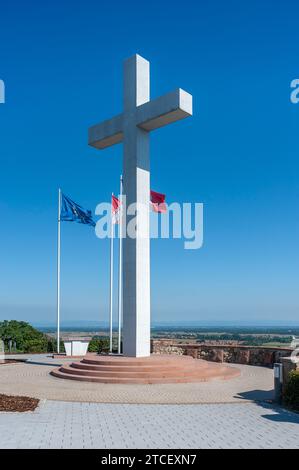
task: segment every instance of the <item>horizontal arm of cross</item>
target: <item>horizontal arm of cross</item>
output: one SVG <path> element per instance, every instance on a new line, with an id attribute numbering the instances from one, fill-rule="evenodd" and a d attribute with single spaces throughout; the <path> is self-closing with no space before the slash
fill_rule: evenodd
<path id="1" fill-rule="evenodd" d="M 150 131 L 164 126 L 171 123 L 192 115 L 192 95 L 181 89 L 177 89 L 172 92 L 137 107 L 136 112 L 136 125 L 145 130 Z"/>
<path id="2" fill-rule="evenodd" d="M 192 115 L 192 95 L 181 89 L 177 90 L 139 106 L 135 110 L 135 124 L 139 127 L 147 131 L 153 130 Z M 120 114 L 113 118 L 93 126 L 89 128 L 88 143 L 95 148 L 102 149 L 122 142 L 123 138 L 123 123 L 124 115 Z"/>
<path id="3" fill-rule="evenodd" d="M 103 149 L 110 146 L 121 142 L 123 138 L 123 116 L 124 115 L 120 114 L 109 120 L 107 120 L 99 124 L 93 126 L 89 128 L 88 135 L 88 144 L 99 149 Z"/>

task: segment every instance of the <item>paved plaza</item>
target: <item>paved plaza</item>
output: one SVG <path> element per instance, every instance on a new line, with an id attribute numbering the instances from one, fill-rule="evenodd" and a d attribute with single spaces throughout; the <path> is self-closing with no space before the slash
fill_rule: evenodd
<path id="1" fill-rule="evenodd" d="M 42 402 L 37 411 L 24 413 L 0 413 L 1 448 L 95 448 L 100 449 L 129 448 L 133 449 L 138 448 L 182 448 L 299 448 L 299 415 L 262 403 L 191 405 L 145 405 L 78 403 L 55 401 Z"/>
<path id="2" fill-rule="evenodd" d="M 243 365 L 230 365 L 240 369 L 241 375 L 235 379 L 186 384 L 126 385 L 98 384 L 58 379 L 48 374 L 53 368 L 65 361 L 54 359 L 42 355 L 30 357 L 30 362 L 0 366 L 0 393 L 35 397 L 41 400 L 37 409 L 33 412 L 18 413 L 4 412 L 0 413 L 0 448 L 93 448 L 101 449 L 129 448 L 170 448 L 299 448 L 299 414 L 290 412 L 269 402 L 273 396 L 273 369 Z"/>
<path id="3" fill-rule="evenodd" d="M 130 384 L 105 384 L 75 381 L 56 378 L 50 375 L 50 371 L 62 363 L 61 359 L 54 359 L 44 356 L 33 356 L 30 362 L 2 366 L 0 377 L 0 393 L 28 396 L 43 399 L 82 402 L 87 402 L 133 404 L 178 404 L 211 403 L 232 403 L 256 400 L 265 400 L 273 398 L 273 370 L 267 368 L 244 365 L 230 365 L 230 367 L 237 367 L 241 372 L 241 376 L 228 380 L 217 380 L 194 383 L 134 385 Z"/>

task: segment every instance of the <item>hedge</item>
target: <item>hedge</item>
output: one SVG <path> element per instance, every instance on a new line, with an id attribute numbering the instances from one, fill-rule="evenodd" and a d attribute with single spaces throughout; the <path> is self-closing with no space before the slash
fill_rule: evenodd
<path id="1" fill-rule="evenodd" d="M 299 370 L 295 371 L 291 371 L 289 375 L 289 379 L 286 385 L 284 396 L 284 403 L 291 408 L 297 411 L 299 411 Z"/>

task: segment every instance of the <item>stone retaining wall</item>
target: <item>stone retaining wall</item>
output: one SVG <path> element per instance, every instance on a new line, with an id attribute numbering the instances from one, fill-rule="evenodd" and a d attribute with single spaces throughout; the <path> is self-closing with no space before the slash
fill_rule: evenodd
<path id="1" fill-rule="evenodd" d="M 197 343 L 198 344 L 183 344 L 177 343 L 172 340 L 164 339 L 160 340 L 151 340 L 151 349 L 152 353 L 161 354 L 166 354 L 189 355 L 195 358 L 204 359 L 209 361 L 235 363 L 273 367 L 273 363 L 280 362 L 281 357 L 289 357 L 293 349 L 287 348 L 282 349 L 280 348 L 262 347 L 234 345 L 209 345 Z"/>

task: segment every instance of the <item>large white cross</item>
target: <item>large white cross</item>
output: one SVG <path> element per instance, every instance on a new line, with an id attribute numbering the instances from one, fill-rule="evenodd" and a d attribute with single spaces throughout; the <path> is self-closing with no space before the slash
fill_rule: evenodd
<path id="1" fill-rule="evenodd" d="M 137 233 L 135 238 L 125 237 L 123 241 L 123 351 L 124 356 L 142 357 L 150 355 L 150 240 L 149 217 L 150 177 L 149 132 L 153 130 L 192 115 L 192 96 L 180 88 L 154 100 L 150 101 L 150 79 L 149 62 L 137 54 L 124 62 L 123 113 L 94 126 L 89 129 L 89 145 L 101 149 L 123 142 L 124 146 L 123 163 L 123 178 L 127 207 L 132 204 L 137 204 L 138 210 L 136 216 Z M 127 226 L 133 216 L 127 215 Z"/>

